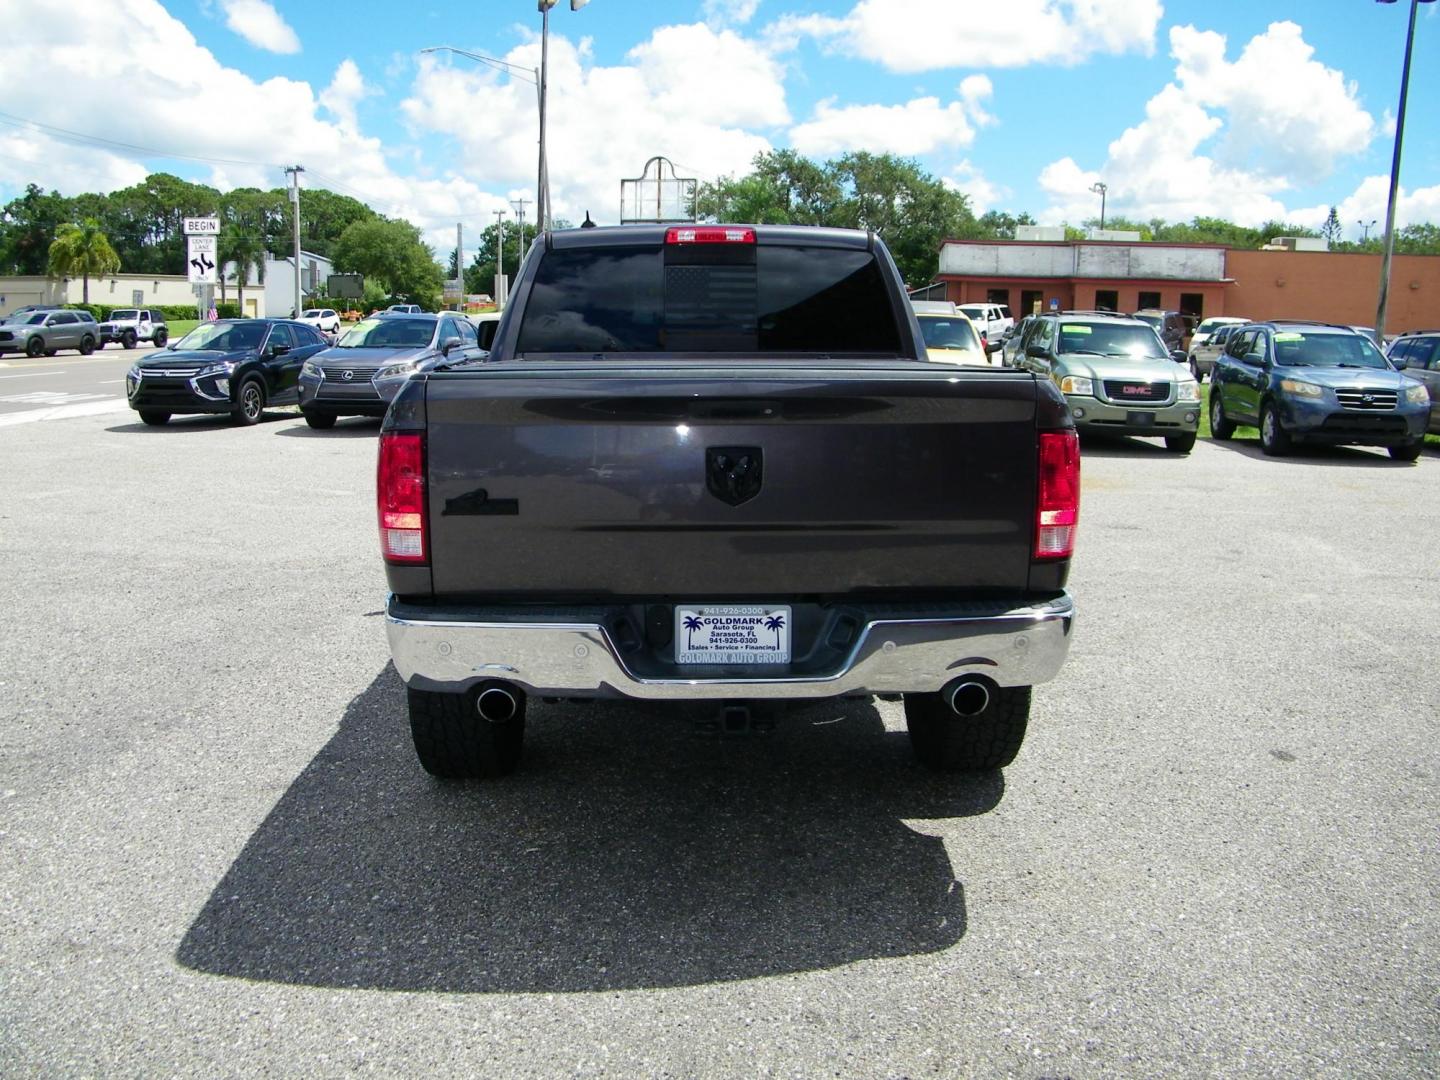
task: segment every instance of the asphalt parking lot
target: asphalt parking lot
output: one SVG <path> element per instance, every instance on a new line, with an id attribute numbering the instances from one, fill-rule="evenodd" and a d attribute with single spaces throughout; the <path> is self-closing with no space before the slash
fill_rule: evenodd
<path id="1" fill-rule="evenodd" d="M 379 614 L 385 599 L 371 496 L 377 424 L 354 420 L 317 433 L 286 412 L 251 430 L 202 417 L 147 430 L 128 412 L 17 425 L 0 431 L 0 733 L 0 1071 L 6 1075 L 969 1076 L 1435 1076 L 1440 1055 L 1440 679 L 1438 453 L 1404 466 L 1373 450 L 1332 450 L 1266 460 L 1254 442 L 1201 443 L 1187 459 L 1140 441 L 1085 444 L 1081 541 L 1071 581 L 1082 618 L 1068 668 L 1037 692 L 1026 748 L 1003 775 L 937 779 L 911 764 L 898 704 L 819 704 L 791 713 L 770 737 L 725 741 L 661 707 L 536 705 L 522 773 L 499 784 L 438 785 L 417 768 Z"/>

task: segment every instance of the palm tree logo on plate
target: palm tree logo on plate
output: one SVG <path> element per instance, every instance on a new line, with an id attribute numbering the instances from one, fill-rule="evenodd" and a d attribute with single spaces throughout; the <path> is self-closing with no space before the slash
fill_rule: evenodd
<path id="1" fill-rule="evenodd" d="M 687 651 L 693 651 L 693 633 L 702 628 L 702 622 L 697 616 L 692 615 L 684 617 L 683 626 L 687 633 Z"/>
<path id="2" fill-rule="evenodd" d="M 765 627 L 775 633 L 776 643 L 777 650 L 779 648 L 780 640 L 780 631 L 785 625 L 785 617 L 781 614 L 772 614 L 764 623 Z"/>

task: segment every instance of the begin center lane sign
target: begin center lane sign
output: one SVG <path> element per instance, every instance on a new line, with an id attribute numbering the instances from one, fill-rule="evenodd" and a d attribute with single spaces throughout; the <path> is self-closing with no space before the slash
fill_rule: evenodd
<path id="1" fill-rule="evenodd" d="M 216 266 L 216 252 L 217 238 L 213 236 L 190 236 L 187 240 L 187 261 L 188 281 L 193 284 L 213 284 L 217 283 Z"/>

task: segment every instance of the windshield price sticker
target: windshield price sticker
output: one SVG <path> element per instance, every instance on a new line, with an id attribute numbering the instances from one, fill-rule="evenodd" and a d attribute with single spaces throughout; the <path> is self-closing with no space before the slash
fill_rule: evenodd
<path id="1" fill-rule="evenodd" d="M 1294 332 L 1279 332 L 1274 335 L 1274 340 L 1278 342 L 1293 342 L 1304 341 L 1304 335 Z"/>
<path id="2" fill-rule="evenodd" d="M 791 608 L 786 606 L 732 605 L 707 605 L 695 607 L 676 606 L 675 611 L 676 662 L 682 664 L 773 664 L 790 662 Z"/>
<path id="3" fill-rule="evenodd" d="M 1093 328 L 1085 325 L 1072 325 L 1066 324 L 1061 327 L 1063 333 L 1071 334 L 1088 335 L 1093 333 Z"/>

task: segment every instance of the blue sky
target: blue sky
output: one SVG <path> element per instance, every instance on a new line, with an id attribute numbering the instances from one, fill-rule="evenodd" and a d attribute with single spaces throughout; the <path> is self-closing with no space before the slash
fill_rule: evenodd
<path id="1" fill-rule="evenodd" d="M 1360 0 L 788 0 L 683 0 L 667 4 L 596 0 L 577 13 L 561 0 L 551 18 L 550 168 L 557 214 L 609 222 L 618 217 L 619 180 L 662 153 L 702 180 L 742 171 L 759 149 L 792 146 L 820 160 L 856 148 L 903 153 L 973 196 L 977 209 L 1026 210 L 1045 221 L 1078 221 L 1099 211 L 1094 181 L 1109 184 L 1109 212 L 1174 220 L 1210 213 L 1252 223 L 1277 215 L 1317 226 L 1332 203 L 1350 234 L 1383 215 L 1408 5 Z M 26 26 L 30 60 L 0 72 L 0 197 L 7 199 L 31 181 L 69 193 L 117 188 L 159 168 L 222 186 L 283 183 L 278 164 L 300 161 L 310 182 L 345 191 L 419 224 L 439 248 L 459 219 L 476 230 L 517 197 L 534 198 L 535 88 L 467 60 L 420 56 L 423 47 L 452 44 L 530 67 L 539 61 L 534 0 L 352 0 L 342 6 L 295 0 L 0 0 L 4 26 Z M 1404 166 L 1401 220 L 1440 221 L 1440 129 L 1430 104 L 1440 97 L 1440 2 L 1420 8 Z"/>

